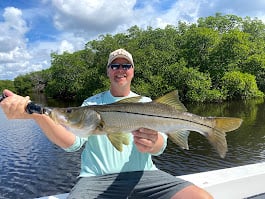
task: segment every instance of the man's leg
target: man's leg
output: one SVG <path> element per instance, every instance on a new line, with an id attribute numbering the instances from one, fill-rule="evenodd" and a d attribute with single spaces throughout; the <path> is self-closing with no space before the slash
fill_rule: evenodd
<path id="1" fill-rule="evenodd" d="M 191 186 L 188 186 L 183 189 L 175 194 L 171 199 L 213 199 L 213 197 L 206 191 L 205 190 L 194 185 L 189 185 Z"/>

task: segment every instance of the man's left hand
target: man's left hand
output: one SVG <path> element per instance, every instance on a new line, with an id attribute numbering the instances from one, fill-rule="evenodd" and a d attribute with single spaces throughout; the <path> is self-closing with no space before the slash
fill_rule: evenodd
<path id="1" fill-rule="evenodd" d="M 137 130 L 132 132 L 132 133 L 134 137 L 134 142 L 138 150 L 143 153 L 147 152 L 148 153 L 152 153 L 156 152 L 157 145 L 159 140 L 161 136 L 158 132 L 150 129 L 145 128 L 141 128 Z"/>

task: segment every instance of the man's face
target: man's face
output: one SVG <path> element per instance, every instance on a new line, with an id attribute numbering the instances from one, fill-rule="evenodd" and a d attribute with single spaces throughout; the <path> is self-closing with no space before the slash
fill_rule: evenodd
<path id="1" fill-rule="evenodd" d="M 134 69 L 132 65 L 129 69 L 126 69 L 124 68 L 120 65 L 125 64 L 132 64 L 126 59 L 122 58 L 118 58 L 114 60 L 113 60 L 111 64 L 119 64 L 118 69 L 117 67 L 111 68 L 113 67 L 108 67 L 107 70 L 107 74 L 110 79 L 111 85 L 114 86 L 122 87 L 125 86 L 130 86 L 132 78 L 133 78 L 134 74 Z"/>

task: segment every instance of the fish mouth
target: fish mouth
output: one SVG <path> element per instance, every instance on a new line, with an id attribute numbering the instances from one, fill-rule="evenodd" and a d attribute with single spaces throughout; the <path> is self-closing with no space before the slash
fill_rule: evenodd
<path id="1" fill-rule="evenodd" d="M 45 114 L 47 115 L 52 119 L 53 119 L 56 124 L 60 124 L 62 125 L 66 123 L 67 121 L 65 117 L 56 111 L 56 109 L 49 109 L 48 111 L 47 109 Z"/>
<path id="2" fill-rule="evenodd" d="M 52 112 L 53 108 L 48 107 L 44 107 L 43 110 L 43 114 L 50 116 Z"/>

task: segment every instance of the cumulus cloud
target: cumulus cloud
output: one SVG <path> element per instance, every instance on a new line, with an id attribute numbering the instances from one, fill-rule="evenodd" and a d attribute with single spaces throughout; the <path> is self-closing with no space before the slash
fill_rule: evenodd
<path id="1" fill-rule="evenodd" d="M 7 8 L 6 8 L 3 15 L 4 21 L 3 23 L 0 23 L 0 63 L 9 62 L 13 60 L 13 59 L 17 59 L 26 57 L 26 58 L 30 57 L 28 53 L 26 51 L 26 40 L 24 37 L 24 35 L 28 30 L 27 26 L 25 22 L 22 18 L 22 14 L 21 11 L 15 8 L 11 7 Z"/>
<path id="2" fill-rule="evenodd" d="M 157 16 L 156 18 L 157 19 L 152 22 L 152 27 L 158 27 L 163 28 L 167 25 L 177 25 L 179 21 L 183 21 L 193 23 L 197 20 L 199 16 L 199 12 L 201 5 L 202 1 L 192 0 L 187 1 L 185 0 L 178 0 L 168 9 L 166 13 Z"/>
<path id="3" fill-rule="evenodd" d="M 95 0 L 79 0 L 78 3 L 74 0 L 52 0 L 52 4 L 55 8 L 56 12 L 54 19 L 55 26 L 59 29 L 68 31 L 70 30 L 80 32 L 94 33 L 98 34 L 104 32 L 110 32 L 115 30 L 118 25 L 125 23 L 129 23 L 129 21 L 132 17 L 133 13 L 133 8 L 136 1 L 134 0 L 113 1 L 101 0 L 93 1 Z"/>
<path id="4" fill-rule="evenodd" d="M 22 10 L 12 7 L 8 7 L 4 9 L 3 16 L 3 22 L 0 23 L 0 79 L 12 79 L 19 75 L 29 73 L 33 71 L 39 71 L 48 68 L 50 65 L 50 54 L 53 52 L 60 54 L 65 51 L 69 52 L 73 52 L 78 49 L 84 48 L 84 38 L 81 38 L 70 33 L 63 33 L 56 39 L 52 41 L 39 40 L 29 43 L 29 39 L 27 39 L 26 34 L 28 34 L 30 30 L 29 26 L 23 17 Z M 31 13 L 32 17 L 35 16 Z"/>
<path id="5" fill-rule="evenodd" d="M 26 22 L 22 19 L 22 12 L 18 9 L 13 7 L 9 7 L 4 9 L 3 17 L 4 21 L 0 23 L 0 59 L 1 71 L 0 78 L 3 79 L 14 73 L 16 73 L 24 71 L 26 61 L 32 57 L 27 51 L 27 40 L 24 36 L 28 29 Z M 8 71 L 8 74 L 7 74 L 3 71 Z"/>

